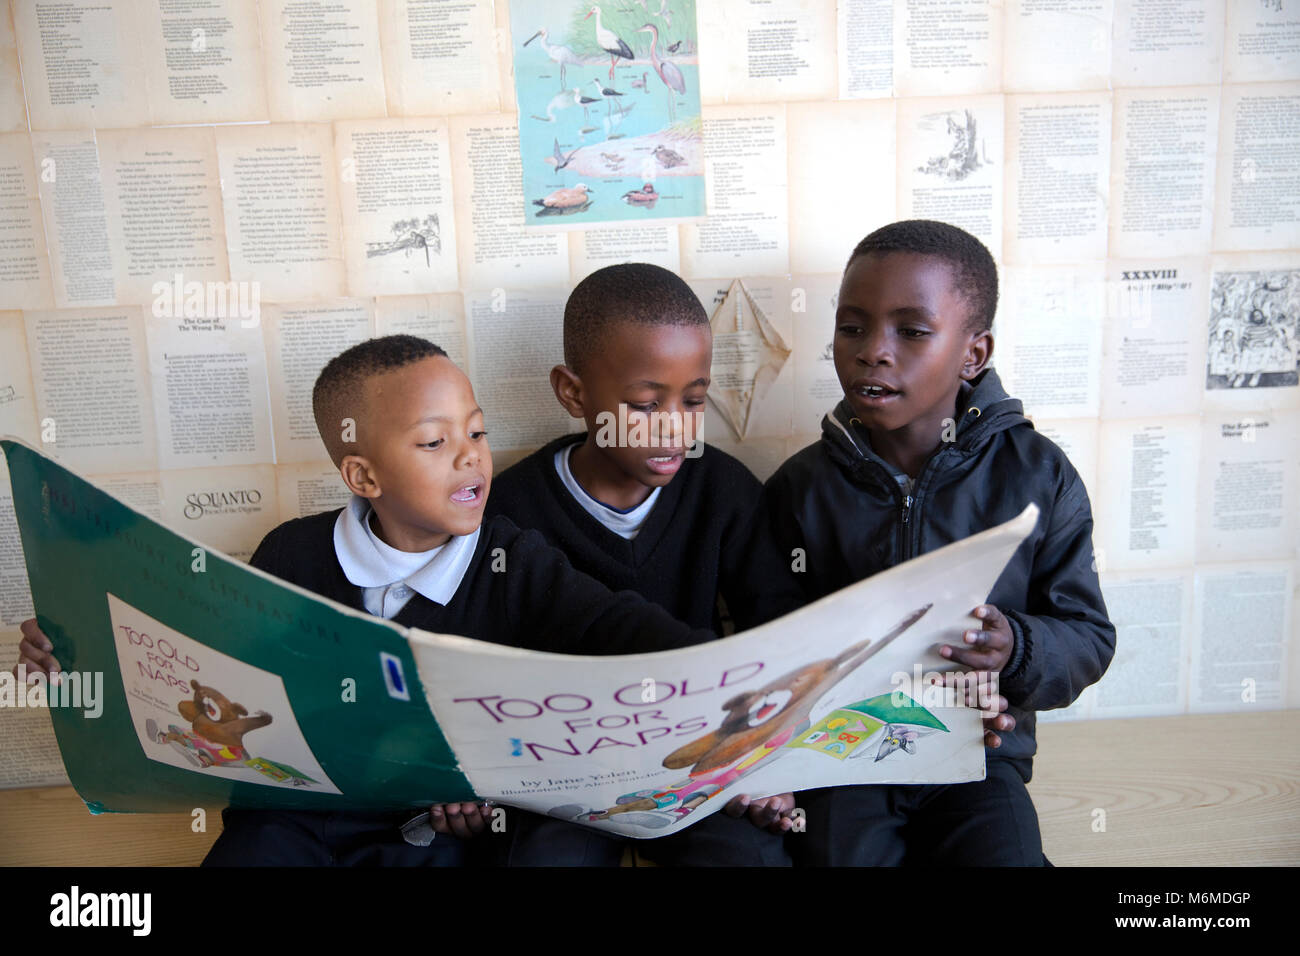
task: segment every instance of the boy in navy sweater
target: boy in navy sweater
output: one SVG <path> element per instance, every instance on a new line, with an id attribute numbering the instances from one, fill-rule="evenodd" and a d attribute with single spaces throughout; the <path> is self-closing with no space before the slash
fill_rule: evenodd
<path id="1" fill-rule="evenodd" d="M 1114 652 L 1115 632 L 1105 608 L 1093 559 L 1090 502 L 1078 474 L 1058 447 L 1035 431 L 988 365 L 992 352 L 991 324 L 997 301 L 997 269 L 986 247 L 961 229 L 939 222 L 907 220 L 874 231 L 857 246 L 846 267 L 837 303 L 832 354 L 845 397 L 824 420 L 822 439 L 789 459 L 765 485 L 764 502 L 770 532 L 783 548 L 804 548 L 808 570 L 798 578 L 809 601 L 909 559 L 1009 520 L 1033 500 L 1040 509 L 1039 524 L 1002 573 L 985 604 L 972 611 L 983 625 L 939 652 L 954 662 L 997 677 L 1002 714 L 986 720 L 987 774 L 985 781 L 943 786 L 869 786 L 826 788 L 797 795 L 807 816 L 806 832 L 787 841 L 799 864 L 1043 865 L 1037 816 L 1027 791 L 1035 750 L 1034 711 L 1067 706 L 1104 672 Z"/>
<path id="2" fill-rule="evenodd" d="M 435 344 L 410 336 L 390 336 L 363 342 L 330 361 L 316 382 L 312 401 L 319 433 L 354 498 L 346 509 L 292 520 L 269 532 L 251 559 L 253 566 L 345 604 L 408 626 L 538 650 L 588 654 L 637 653 L 685 646 L 714 638 L 712 631 L 693 629 L 631 592 L 614 593 L 575 569 L 534 531 L 521 531 L 505 518 L 482 519 L 493 474 L 483 417 L 467 378 Z M 226 810 L 223 829 L 204 865 L 386 865 L 453 866 L 462 864 L 466 850 L 459 839 L 484 830 L 486 808 L 474 802 L 432 807 L 428 825 L 415 826 L 412 812 L 387 813 Z M 20 659 L 31 670 L 57 670 L 48 639 L 31 620 L 24 623 Z"/>
<path id="3" fill-rule="evenodd" d="M 794 609 L 799 597 L 764 585 L 783 580 L 781 559 L 774 550 L 750 542 L 761 486 L 742 463 L 715 448 L 704 446 L 700 429 L 710 378 L 712 335 L 706 312 L 687 284 L 669 270 L 634 262 L 607 267 L 584 279 L 569 296 L 564 315 L 564 363 L 552 369 L 551 380 L 557 399 L 572 417 L 586 420 L 587 433 L 560 437 L 500 475 L 487 510 L 541 533 L 549 543 L 563 550 L 575 567 L 615 590 L 632 589 L 694 627 L 719 629 L 719 595 L 740 630 Z M 679 865 L 789 865 L 777 834 L 791 825 L 781 812 L 793 805 L 790 795 L 754 801 L 737 796 L 725 810 L 676 835 L 638 843 L 642 853 L 659 863 Z M 511 865 L 554 863 L 613 865 L 622 854 L 624 842 L 570 823 L 528 815 L 512 829 L 507 853 Z"/>

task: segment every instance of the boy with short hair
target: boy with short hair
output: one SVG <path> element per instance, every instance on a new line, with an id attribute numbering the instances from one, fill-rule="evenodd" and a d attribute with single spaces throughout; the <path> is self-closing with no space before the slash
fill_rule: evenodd
<path id="1" fill-rule="evenodd" d="M 557 399 L 571 416 L 586 420 L 587 433 L 560 437 L 507 470 L 498 480 L 488 510 L 539 532 L 578 568 L 615 590 L 633 589 L 692 626 L 719 629 L 718 595 L 741 630 L 794 609 L 799 596 L 767 586 L 781 579 L 781 559 L 776 550 L 750 544 L 761 486 L 742 462 L 698 440 L 710 378 L 712 335 L 707 313 L 688 285 L 671 271 L 650 264 L 631 263 L 602 268 L 577 285 L 567 301 L 564 318 L 564 363 L 552 369 L 551 380 Z M 676 835 L 638 843 L 641 852 L 658 862 L 679 865 L 789 865 L 778 836 L 758 827 L 789 828 L 779 815 L 786 804 L 779 797 L 750 802 L 747 798 L 731 802 L 729 812 L 748 815 L 753 824 L 720 812 Z M 529 815 L 510 834 L 508 855 L 511 865 L 555 863 L 610 865 L 617 863 L 625 842 L 564 821 Z"/>
<path id="2" fill-rule="evenodd" d="M 764 504 L 769 531 L 783 549 L 804 548 L 807 572 L 796 576 L 810 601 L 916 556 L 1010 520 L 1031 500 L 1041 509 L 1039 523 L 1000 576 L 986 603 L 973 611 L 983 629 L 964 632 L 964 646 L 943 646 L 941 654 L 955 663 L 995 674 L 1010 709 L 985 725 L 989 753 L 985 781 L 943 786 L 865 786 L 826 788 L 796 795 L 806 814 L 806 832 L 787 841 L 799 864 L 893 865 L 916 862 L 967 865 L 1043 865 L 1036 813 L 1025 786 L 1031 776 L 1036 710 L 1067 706 L 1104 672 L 1114 652 L 1115 631 L 1107 616 L 1093 559 L 1091 510 L 1083 484 L 1061 449 L 1037 432 L 989 366 L 998 277 L 992 256 L 976 238 L 949 224 L 917 220 L 889 224 L 861 241 L 847 263 L 837 302 L 833 354 L 845 398 L 823 419 L 822 438 L 784 463 L 765 485 Z"/>
<path id="3" fill-rule="evenodd" d="M 318 431 L 353 496 L 348 508 L 287 521 L 265 536 L 250 564 L 311 591 L 406 626 L 538 650 L 587 654 L 637 653 L 685 646 L 715 638 L 711 631 L 694 630 L 633 593 L 614 593 L 575 569 L 534 531 L 522 531 L 505 518 L 482 518 L 492 479 L 492 461 L 481 412 L 467 378 L 436 345 L 411 336 L 389 336 L 360 343 L 333 359 L 320 374 L 312 396 Z M 459 840 L 410 835 L 413 813 L 226 810 L 224 829 L 204 865 L 461 865 L 465 851 Z M 483 806 L 470 803 L 433 807 L 429 826 L 438 833 L 466 836 L 484 829 Z M 32 621 L 23 626 L 22 658 L 32 670 L 53 664 L 48 641 Z"/>

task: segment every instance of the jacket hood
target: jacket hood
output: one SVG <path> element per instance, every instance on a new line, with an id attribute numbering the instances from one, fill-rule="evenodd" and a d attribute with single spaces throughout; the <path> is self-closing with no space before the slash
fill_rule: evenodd
<path id="1" fill-rule="evenodd" d="M 986 369 L 970 383 L 963 383 L 957 399 L 958 409 L 965 409 L 957 419 L 954 446 L 961 453 L 973 452 L 997 433 L 1023 425 L 1034 427 L 1024 415 L 1022 402 L 1007 394 L 994 368 Z M 897 470 L 875 454 L 860 427 L 854 424 L 855 417 L 846 400 L 842 399 L 822 420 L 822 438 L 832 459 L 852 471 L 857 471 L 863 461 L 872 461 L 892 472 Z"/>

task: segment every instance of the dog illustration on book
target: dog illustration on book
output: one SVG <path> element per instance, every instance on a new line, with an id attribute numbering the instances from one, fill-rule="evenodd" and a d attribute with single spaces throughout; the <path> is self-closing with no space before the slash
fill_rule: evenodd
<path id="1" fill-rule="evenodd" d="M 667 769 L 690 768 L 687 778 L 661 790 L 644 790 L 620 796 L 613 807 L 590 811 L 575 804 L 552 808 L 550 815 L 582 822 L 595 822 L 618 817 L 627 822 L 650 827 L 668 827 L 775 757 L 786 747 L 809 746 L 805 739 L 810 730 L 810 715 L 817 702 L 846 676 L 928 613 L 929 603 L 909 615 L 881 639 L 858 642 L 834 658 L 809 663 L 757 689 L 738 694 L 722 705 L 726 715 L 716 729 L 669 754 L 662 762 Z M 860 714 L 879 730 L 886 722 Z M 818 729 L 843 711 L 838 710 L 818 723 Z M 943 727 L 926 711 L 926 717 Z M 864 704 L 877 702 L 883 698 L 873 698 Z"/>
<path id="2" fill-rule="evenodd" d="M 232 702 L 219 691 L 191 679 L 194 699 L 181 701 L 176 708 L 181 716 L 190 723 L 192 730 L 185 730 L 171 723 L 165 733 L 151 717 L 146 724 L 146 733 L 150 739 L 160 744 L 169 744 L 196 766 L 202 768 L 217 766 L 241 766 L 254 769 L 278 783 L 289 781 L 293 786 L 305 786 L 319 782 L 290 766 L 260 757 L 252 757 L 242 741 L 247 733 L 272 723 L 271 715 L 262 710 L 250 716 L 242 704 Z"/>

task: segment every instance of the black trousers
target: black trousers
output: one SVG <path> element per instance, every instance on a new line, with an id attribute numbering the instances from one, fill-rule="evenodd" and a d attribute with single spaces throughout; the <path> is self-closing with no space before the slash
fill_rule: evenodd
<path id="1" fill-rule="evenodd" d="M 453 836 L 437 835 L 427 848 L 406 843 L 400 830 L 401 823 L 417 815 L 418 811 L 380 814 L 303 811 L 227 810 L 222 812 L 223 830 L 201 865 L 206 866 L 394 866 L 455 867 L 464 865 L 466 854 L 464 842 Z"/>
<path id="2" fill-rule="evenodd" d="M 636 840 L 602 833 L 592 828 L 520 810 L 507 809 L 506 833 L 489 835 L 493 862 L 497 865 L 518 867 L 541 866 L 619 866 L 627 845 L 634 845 L 639 853 L 660 866 L 791 866 L 782 837 L 756 827 L 746 819 L 730 817 L 720 811 L 678 833 L 655 839 Z"/>
<path id="3" fill-rule="evenodd" d="M 1036 812 L 1026 787 L 1031 771 L 1030 761 L 987 758 L 986 780 L 962 784 L 845 786 L 796 793 L 796 804 L 805 811 L 805 832 L 787 834 L 786 843 L 796 866 L 1043 866 L 1045 862 Z"/>

